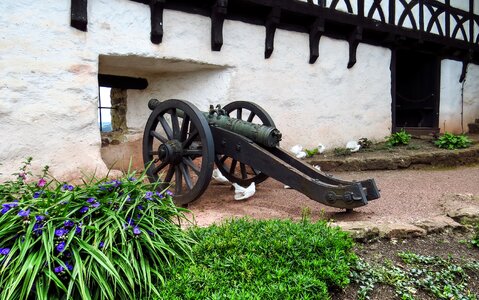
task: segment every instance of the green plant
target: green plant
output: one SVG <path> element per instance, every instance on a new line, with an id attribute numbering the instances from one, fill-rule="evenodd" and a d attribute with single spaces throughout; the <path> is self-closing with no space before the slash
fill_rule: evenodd
<path id="1" fill-rule="evenodd" d="M 352 251 L 353 241 L 337 227 L 333 228 L 323 221 L 312 223 L 308 221 L 308 213 L 304 212 L 303 221 L 296 223 L 291 221 L 271 220 L 263 221 L 242 219 L 229 221 L 218 226 L 214 225 L 207 228 L 194 228 L 190 234 L 199 241 L 193 248 L 194 264 L 186 263 L 178 266 L 171 274 L 165 288 L 161 292 L 161 299 L 330 299 L 329 291 L 345 287 L 349 282 L 350 265 L 354 264 L 356 257 Z"/>
<path id="2" fill-rule="evenodd" d="M 451 150 L 462 148 L 466 148 L 470 146 L 472 142 L 465 134 L 457 135 L 451 133 L 445 132 L 444 134 L 435 141 L 435 145 L 440 148 Z"/>
<path id="3" fill-rule="evenodd" d="M 474 230 L 475 232 L 471 240 L 471 244 L 476 247 L 479 248 L 479 221 L 476 225 Z"/>
<path id="4" fill-rule="evenodd" d="M 476 262 L 470 263 L 457 264 L 450 259 L 446 259 L 439 257 L 425 256 L 409 252 L 401 252 L 397 254 L 401 258 L 402 263 L 395 264 L 391 262 L 373 266 L 360 259 L 357 262 L 351 273 L 351 278 L 353 282 L 359 285 L 358 294 L 358 299 L 369 299 L 369 296 L 378 284 L 384 284 L 393 287 L 397 296 L 401 299 L 416 299 L 415 296 L 419 290 L 430 295 L 435 299 L 478 299 L 468 288 L 468 281 L 469 277 L 465 271 L 468 270 L 475 272 L 479 271 L 479 266 Z"/>
<path id="5" fill-rule="evenodd" d="M 386 138 L 387 143 L 389 146 L 408 145 L 410 141 L 411 137 L 411 134 L 407 133 L 404 129 L 401 129 L 401 131 L 394 133 L 387 137 Z"/>
<path id="6" fill-rule="evenodd" d="M 348 156 L 352 154 L 351 150 L 347 148 L 338 147 L 333 149 L 333 152 L 335 156 Z"/>
<path id="7" fill-rule="evenodd" d="M 305 153 L 306 151 L 306 156 L 309 157 L 311 157 L 316 154 L 320 152 L 319 151 L 318 148 L 312 148 L 314 149 L 309 150 L 311 149 L 304 149 Z"/>
<path id="8" fill-rule="evenodd" d="M 374 143 L 370 140 L 366 138 L 360 138 L 358 141 L 358 143 L 361 147 L 361 149 L 369 149 L 373 144 Z"/>
<path id="9" fill-rule="evenodd" d="M 115 180 L 93 178 L 81 185 L 75 186 L 48 178 L 48 167 L 36 180 L 27 170 L 30 158 L 17 174 L 17 179 L 0 185 L 0 200 L 2 207 L 0 214 L 0 284 L 3 288 L 0 292 L 0 299 L 127 299 L 149 298 L 158 294 L 168 268 L 179 259 L 191 260 L 191 246 L 194 241 L 179 228 L 178 222 L 184 219 L 184 210 L 175 206 L 168 191 L 156 192 L 156 184 L 145 183 L 145 174 L 139 174 L 136 179 L 134 172 Z"/>

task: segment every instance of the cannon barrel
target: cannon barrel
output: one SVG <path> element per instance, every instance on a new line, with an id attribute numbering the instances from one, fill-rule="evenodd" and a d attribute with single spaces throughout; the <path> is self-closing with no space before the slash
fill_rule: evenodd
<path id="1" fill-rule="evenodd" d="M 282 134 L 278 129 L 274 127 L 257 124 L 234 118 L 231 118 L 225 114 L 221 114 L 221 109 L 217 110 L 210 110 L 210 112 L 203 112 L 204 115 L 210 126 L 216 126 L 240 135 L 249 139 L 263 146 L 270 147 L 277 147 L 282 138 Z M 156 99 L 151 99 L 148 104 L 148 107 L 153 110 L 159 105 L 160 101 Z M 177 111 L 178 117 L 183 117 L 181 111 Z"/>

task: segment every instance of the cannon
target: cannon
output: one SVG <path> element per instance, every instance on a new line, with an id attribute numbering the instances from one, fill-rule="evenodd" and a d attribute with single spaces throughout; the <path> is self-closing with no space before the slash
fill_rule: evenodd
<path id="1" fill-rule="evenodd" d="M 224 106 L 210 107 L 209 112 L 202 112 L 194 105 L 187 101 L 173 99 L 161 101 L 153 99 L 147 104 L 152 111 L 147 121 L 143 137 L 143 158 L 148 178 L 152 182 L 161 182 L 158 189 L 169 187 L 174 190 L 174 200 L 177 205 L 186 205 L 200 197 L 208 186 L 215 165 L 228 180 L 246 186 L 252 183 L 259 184 L 269 177 L 273 178 L 304 194 L 313 200 L 329 206 L 350 210 L 365 205 L 371 200 L 377 199 L 381 196 L 373 178 L 361 181 L 344 181 L 325 174 L 306 163 L 295 158 L 278 146 L 282 136 L 268 113 L 261 107 L 251 102 L 243 101 L 235 101 Z"/>

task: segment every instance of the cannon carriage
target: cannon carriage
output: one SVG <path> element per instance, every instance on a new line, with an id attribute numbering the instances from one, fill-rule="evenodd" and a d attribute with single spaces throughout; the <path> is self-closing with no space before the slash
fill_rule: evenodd
<path id="1" fill-rule="evenodd" d="M 222 107 L 210 107 L 209 112 L 202 112 L 192 104 L 186 101 L 174 99 L 163 101 L 153 99 L 147 104 L 152 111 L 146 124 L 143 139 L 143 155 L 148 177 L 153 182 L 160 181 L 159 190 L 170 186 L 174 191 L 176 205 L 185 205 L 199 198 L 207 188 L 215 165 L 227 179 L 242 186 L 246 186 L 252 183 L 259 184 L 269 177 L 273 178 L 304 194 L 313 200 L 329 206 L 350 210 L 365 205 L 370 201 L 381 197 L 373 179 L 358 181 L 344 181 L 325 174 L 292 156 L 278 146 L 282 136 L 267 112 L 259 106 L 251 102 L 241 101 L 232 102 Z"/>

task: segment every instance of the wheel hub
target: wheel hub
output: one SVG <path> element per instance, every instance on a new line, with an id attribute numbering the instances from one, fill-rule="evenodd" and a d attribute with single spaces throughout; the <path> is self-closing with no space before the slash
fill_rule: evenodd
<path id="1" fill-rule="evenodd" d="M 171 140 L 166 143 L 160 145 L 158 149 L 158 156 L 161 161 L 168 163 L 173 163 L 177 164 L 177 163 L 181 162 L 182 158 L 183 151 L 181 142 L 177 140 Z"/>

